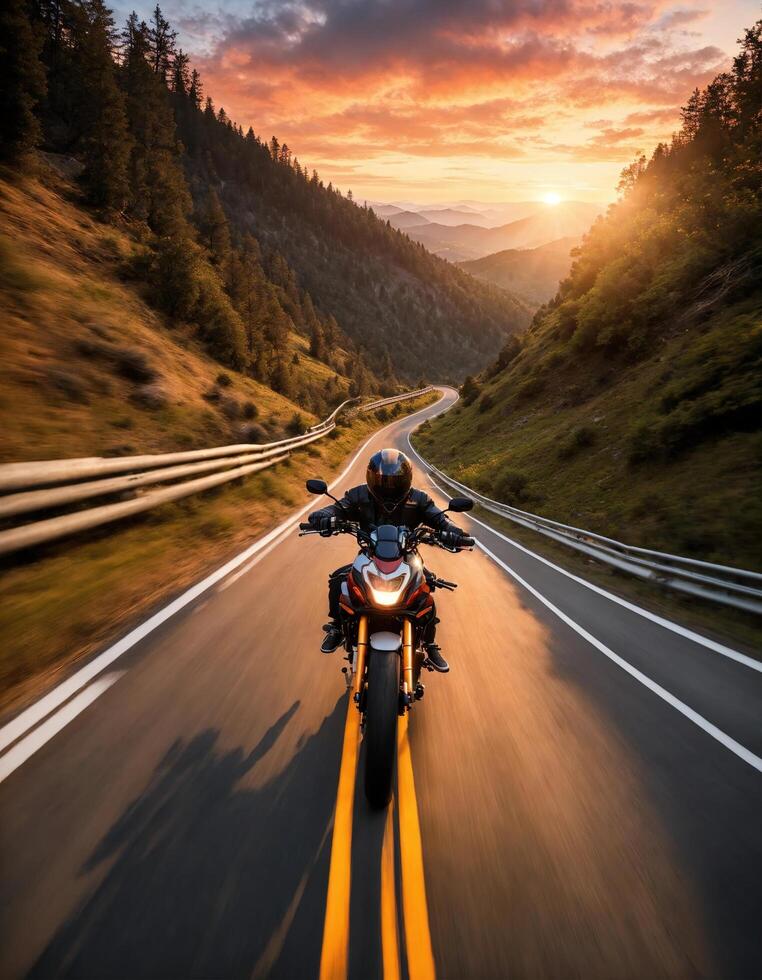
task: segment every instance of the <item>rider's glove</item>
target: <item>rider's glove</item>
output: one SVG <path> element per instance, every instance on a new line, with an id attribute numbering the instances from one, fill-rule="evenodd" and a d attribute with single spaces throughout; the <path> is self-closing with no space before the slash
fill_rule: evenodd
<path id="1" fill-rule="evenodd" d="M 452 529 L 447 531 L 442 532 L 440 536 L 445 547 L 454 548 L 461 548 L 473 546 L 473 538 L 467 536 L 464 532 L 459 529 Z"/>
<path id="2" fill-rule="evenodd" d="M 333 516 L 323 516 L 318 519 L 318 528 L 322 536 L 331 536 L 336 526 L 336 518 Z"/>
<path id="3" fill-rule="evenodd" d="M 322 534 L 327 536 L 332 533 L 335 520 L 332 516 L 319 512 L 315 512 L 309 516 L 308 520 L 311 526 Z"/>

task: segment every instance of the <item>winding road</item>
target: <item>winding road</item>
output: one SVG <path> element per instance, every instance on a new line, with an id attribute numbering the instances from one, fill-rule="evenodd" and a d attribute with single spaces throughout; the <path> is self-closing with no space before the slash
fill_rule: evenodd
<path id="1" fill-rule="evenodd" d="M 297 538 L 294 517 L 78 671 L 68 681 L 0 729 L 0 973 L 1 977 L 150 978 L 439 978 L 749 978 L 762 976 L 762 665 L 589 585 L 467 514 L 458 519 L 480 543 L 472 553 L 427 552 L 432 569 L 460 587 L 438 596 L 440 641 L 453 669 L 448 676 L 426 675 L 426 696 L 400 728 L 397 792 L 388 814 L 371 813 L 363 799 L 356 711 L 349 709 L 339 653 L 326 657 L 319 653 L 329 571 L 352 557 L 351 538 Z M 363 481 L 367 454 L 388 444 L 410 451 L 408 435 L 418 423 L 450 406 L 456 393 L 442 388 L 442 401 L 373 435 L 335 484 L 338 491 Z M 444 500 L 416 456 L 416 484 Z"/>

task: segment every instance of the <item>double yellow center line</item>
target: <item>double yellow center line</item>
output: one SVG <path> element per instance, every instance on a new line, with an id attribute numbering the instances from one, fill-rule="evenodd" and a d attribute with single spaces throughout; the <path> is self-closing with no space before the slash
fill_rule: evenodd
<path id="1" fill-rule="evenodd" d="M 410 980 L 435 980 L 435 971 L 428 916 L 423 865 L 422 845 L 408 733 L 408 719 L 406 714 L 398 720 L 398 792 L 387 811 L 381 857 L 381 904 L 380 925 L 384 980 L 399 980 L 401 974 L 396 889 L 394 837 L 394 809 L 396 805 L 399 826 L 402 904 L 407 972 Z M 320 968 L 320 980 L 346 980 L 348 974 L 352 831 L 355 787 L 360 738 L 359 713 L 349 699 L 345 725 L 333 833 Z"/>

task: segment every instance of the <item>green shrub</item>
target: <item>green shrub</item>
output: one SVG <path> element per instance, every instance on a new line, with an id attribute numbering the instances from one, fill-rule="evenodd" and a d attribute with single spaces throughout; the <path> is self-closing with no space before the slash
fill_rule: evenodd
<path id="1" fill-rule="evenodd" d="M 534 374 L 530 374 L 528 378 L 516 389 L 516 397 L 518 401 L 526 400 L 542 392 L 545 386 L 545 381 L 542 376 Z"/>
<path id="2" fill-rule="evenodd" d="M 477 407 L 478 412 L 483 414 L 491 409 L 495 404 L 494 397 L 489 393 L 485 393 L 479 400 Z"/>
<path id="3" fill-rule="evenodd" d="M 480 386 L 471 375 L 468 375 L 460 389 L 460 395 L 463 401 L 464 405 L 469 406 L 476 400 L 479 395 L 481 390 Z"/>
<path id="4" fill-rule="evenodd" d="M 487 377 L 493 377 L 500 373 L 517 357 L 521 350 L 521 343 L 515 335 L 511 335 L 506 342 L 500 351 L 496 360 L 488 370 Z"/>
<path id="5" fill-rule="evenodd" d="M 498 473 L 494 480 L 492 486 L 497 499 L 513 505 L 522 501 L 526 495 L 526 490 L 529 483 L 528 477 L 522 472 L 508 468 Z"/>
<path id="6" fill-rule="evenodd" d="M 574 428 L 564 440 L 559 444 L 557 452 L 559 457 L 563 459 L 570 458 L 578 453 L 582 449 L 592 446 L 596 439 L 596 432 L 593 427 L 586 425 L 582 425 Z"/>

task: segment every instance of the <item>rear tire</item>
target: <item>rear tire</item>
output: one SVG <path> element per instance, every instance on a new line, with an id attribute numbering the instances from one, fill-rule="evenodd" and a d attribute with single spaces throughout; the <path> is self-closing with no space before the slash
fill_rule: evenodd
<path id="1" fill-rule="evenodd" d="M 391 797 L 396 748 L 399 699 L 399 655 L 387 652 L 378 652 L 371 650 L 369 657 L 366 696 L 365 740 L 366 753 L 364 782 L 366 798 L 373 808 L 382 809 L 388 805 Z"/>

